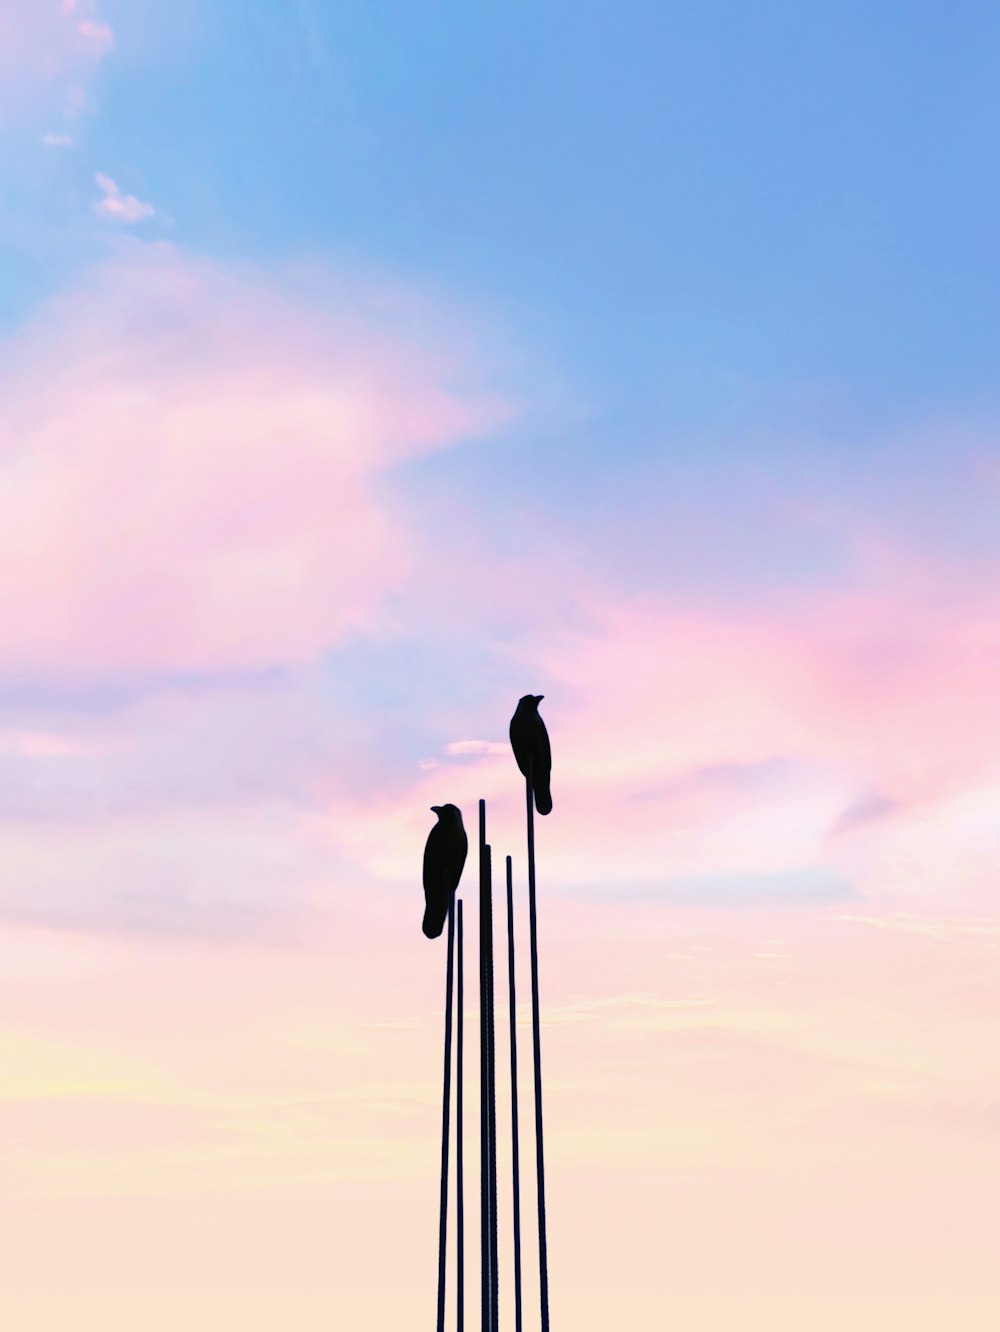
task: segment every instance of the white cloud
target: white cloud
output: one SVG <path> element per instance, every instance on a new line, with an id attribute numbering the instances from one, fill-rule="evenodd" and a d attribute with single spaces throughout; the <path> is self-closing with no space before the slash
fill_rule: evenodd
<path id="1" fill-rule="evenodd" d="M 42 141 L 44 145 L 51 147 L 63 148 L 72 146 L 74 141 L 71 135 L 50 132 L 42 135 Z"/>
<path id="2" fill-rule="evenodd" d="M 505 743 L 480 740 L 461 740 L 447 744 L 444 751 L 451 756 L 473 756 L 504 754 L 508 752 L 509 746 Z"/>
<path id="3" fill-rule="evenodd" d="M 56 673 L 257 669 L 312 661 L 381 621 L 387 599 L 411 585 L 418 540 L 378 493 L 380 476 L 397 462 L 431 453 L 488 430 L 500 413 L 491 395 L 450 388 L 458 356 L 427 301 L 415 335 L 408 317 L 394 325 L 370 316 L 373 297 L 317 267 L 298 285 L 192 258 L 162 243 L 142 244 L 124 237 L 116 259 L 49 304 L 0 354 L 0 437 L 10 437 L 0 492 L 0 633 L 16 624 L 12 642 L 2 642 L 3 673 L 53 667 Z M 316 289 L 330 292 L 322 310 Z"/>
<path id="4" fill-rule="evenodd" d="M 93 208 L 97 215 L 114 222 L 128 225 L 145 220 L 153 216 L 155 211 L 152 205 L 138 199 L 135 195 L 122 194 L 116 182 L 108 176 L 101 173 L 96 173 L 95 180 L 99 188 L 103 191 L 104 197 L 94 203 Z"/>
<path id="5" fill-rule="evenodd" d="M 82 20 L 76 24 L 76 30 L 98 57 L 102 56 L 112 49 L 114 45 L 114 37 L 111 28 L 105 23 L 89 20 Z"/>
<path id="6" fill-rule="evenodd" d="M 868 926 L 876 929 L 918 935 L 947 942 L 960 942 L 968 940 L 989 940 L 1000 936 L 1000 917 L 990 916 L 958 917 L 930 916 L 918 916 L 904 911 L 881 916 L 854 914 L 843 914 L 837 918 L 844 923 Z"/>
<path id="7" fill-rule="evenodd" d="M 86 103 L 86 89 L 104 59 L 114 48 L 114 33 L 103 19 L 94 0 L 81 0 L 77 3 L 41 3 L 25 4 L 20 0 L 0 0 L 0 104 L 5 114 L 19 114 L 49 105 L 66 104 L 68 114 L 80 113 Z"/>

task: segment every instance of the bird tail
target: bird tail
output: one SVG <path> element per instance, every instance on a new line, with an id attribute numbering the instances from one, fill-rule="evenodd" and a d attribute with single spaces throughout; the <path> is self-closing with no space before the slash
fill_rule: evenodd
<path id="1" fill-rule="evenodd" d="M 440 911 L 429 905 L 425 909 L 422 925 L 422 930 L 426 937 L 433 939 L 439 937 L 442 932 L 445 918 Z"/>
<path id="2" fill-rule="evenodd" d="M 543 784 L 536 783 L 534 790 L 535 806 L 539 815 L 548 815 L 552 809 L 552 800 L 548 780 Z"/>

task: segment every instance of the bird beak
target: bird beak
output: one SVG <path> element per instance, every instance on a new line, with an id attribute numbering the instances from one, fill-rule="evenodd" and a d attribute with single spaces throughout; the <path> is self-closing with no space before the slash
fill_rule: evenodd
<path id="1" fill-rule="evenodd" d="M 442 807 L 436 806 L 432 806 L 434 807 L 430 807 L 431 811 L 439 815 L 442 811 Z"/>
<path id="2" fill-rule="evenodd" d="M 544 697 L 543 695 L 537 695 L 539 696 L 535 696 L 536 703 L 538 703 L 542 701 Z"/>

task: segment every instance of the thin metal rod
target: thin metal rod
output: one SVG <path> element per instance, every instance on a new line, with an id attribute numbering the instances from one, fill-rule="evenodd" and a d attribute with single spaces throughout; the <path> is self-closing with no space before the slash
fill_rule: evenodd
<path id="1" fill-rule="evenodd" d="M 540 1286 L 541 1332 L 549 1332 L 549 1309 L 544 1167 L 542 1087 L 539 1009 L 535 870 L 533 785 L 532 776 L 532 764 L 529 758 L 529 771 L 526 780 L 526 801 L 531 972 L 536 1154 Z"/>
<path id="2" fill-rule="evenodd" d="M 486 932 L 487 913 L 486 842 L 486 800 L 479 800 L 479 858 L 480 890 L 479 913 L 480 954 L 479 961 L 480 999 L 480 1160 L 481 1244 L 481 1330 L 485 1332 L 492 1327 L 490 1310 L 492 1290 L 490 1259 L 489 1159 L 490 1155 L 488 1107 L 489 1092 L 488 1081 L 488 1014 L 487 991 L 488 986 Z"/>
<path id="3" fill-rule="evenodd" d="M 513 1233 L 514 1265 L 515 1332 L 522 1332 L 521 1249 L 520 1209 L 519 1131 L 516 1027 L 516 983 L 512 864 L 511 856 L 506 856 L 509 1010 L 512 1143 Z M 459 940 L 461 940 L 461 914 L 459 914 Z M 461 946 L 459 956 L 459 975 L 461 978 Z M 458 989 L 461 995 L 461 980 Z"/>
<path id="4" fill-rule="evenodd" d="M 438 1332 L 444 1332 L 445 1319 L 446 1251 L 447 1228 L 449 1128 L 451 1077 L 451 1048 L 454 966 L 454 899 L 449 900 L 446 987 L 442 1129 L 438 1279 L 437 1322 Z"/>
<path id="5" fill-rule="evenodd" d="M 490 1267 L 491 1279 L 490 1324 L 491 1332 L 498 1332 L 498 1253 L 497 1198 L 496 1129 L 496 1097 L 494 967 L 494 945 L 492 902 L 492 859 L 491 846 L 486 845 L 487 925 L 488 1089 L 490 1239 Z"/>
<path id="6" fill-rule="evenodd" d="M 463 908 L 462 899 L 457 900 L 457 982 L 456 1081 L 456 1250 L 457 1266 L 456 1301 L 456 1332 L 464 1332 L 464 1131 L 463 1127 L 464 1075 L 463 1057 L 464 1041 L 464 971 Z"/>

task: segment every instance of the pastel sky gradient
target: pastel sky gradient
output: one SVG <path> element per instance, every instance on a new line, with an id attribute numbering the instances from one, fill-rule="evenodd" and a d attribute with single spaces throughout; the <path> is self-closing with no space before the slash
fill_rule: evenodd
<path id="1" fill-rule="evenodd" d="M 997 1332 L 1000 1206 L 1000 394 L 997 389 L 1000 9 L 985 3 L 763 4 L 358 0 L 0 0 L 0 1109 L 4 1126 L 1 1323 L 17 1332 L 393 1332 L 430 1323 L 434 1308 L 443 948 L 421 937 L 420 858 L 434 803 L 489 801 L 495 850 L 521 861 L 521 795 L 505 732 L 519 694 L 541 692 L 554 750 L 553 815 L 538 825 L 553 1327 L 737 1332 Z"/>

